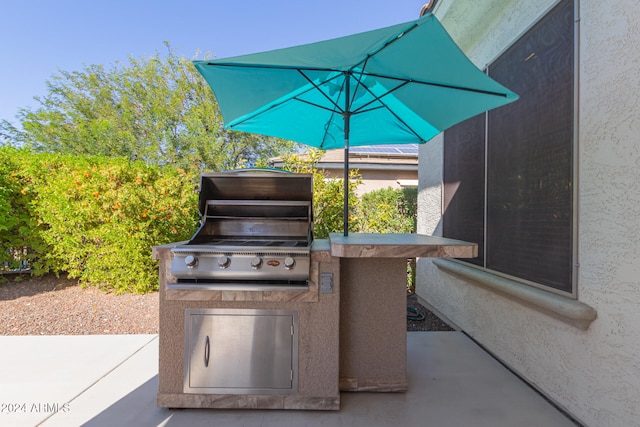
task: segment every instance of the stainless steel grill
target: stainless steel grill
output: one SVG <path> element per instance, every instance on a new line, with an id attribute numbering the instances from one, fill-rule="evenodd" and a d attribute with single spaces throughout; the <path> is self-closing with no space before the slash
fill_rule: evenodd
<path id="1" fill-rule="evenodd" d="M 167 285 L 171 288 L 190 289 L 279 289 L 299 289 L 308 285 L 310 263 L 309 258 L 312 241 L 312 175 L 270 171 L 241 170 L 231 172 L 202 174 L 199 198 L 199 208 L 201 215 L 201 226 L 191 240 L 172 249 L 173 259 L 170 272 L 178 281 Z"/>

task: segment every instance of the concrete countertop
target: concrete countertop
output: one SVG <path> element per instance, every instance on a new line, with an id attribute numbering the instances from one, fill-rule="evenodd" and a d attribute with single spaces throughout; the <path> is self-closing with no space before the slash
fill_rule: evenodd
<path id="1" fill-rule="evenodd" d="M 330 233 L 329 239 L 331 256 L 346 258 L 409 258 L 420 257 L 443 258 L 473 258 L 478 256 L 477 244 L 446 238 L 419 234 L 399 233 L 388 234 L 368 233 L 353 233 L 346 237 L 341 233 Z"/>

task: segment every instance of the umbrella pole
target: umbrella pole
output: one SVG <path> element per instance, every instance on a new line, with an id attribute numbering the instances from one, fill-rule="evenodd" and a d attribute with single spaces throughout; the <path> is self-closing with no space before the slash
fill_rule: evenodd
<path id="1" fill-rule="evenodd" d="M 344 231 L 343 233 L 346 238 L 348 235 L 349 213 L 349 145 L 350 123 L 350 118 L 351 114 L 350 109 L 350 81 L 351 73 L 345 73 L 345 112 L 343 113 L 344 125 L 344 176 L 343 180 L 344 186 L 344 196 L 343 207 L 344 211 L 343 216 Z"/>
<path id="2" fill-rule="evenodd" d="M 348 236 L 349 210 L 349 149 L 347 131 L 349 120 L 348 115 L 345 118 L 345 137 L 344 160 L 344 203 L 344 215 L 343 219 L 344 229 L 344 237 Z"/>

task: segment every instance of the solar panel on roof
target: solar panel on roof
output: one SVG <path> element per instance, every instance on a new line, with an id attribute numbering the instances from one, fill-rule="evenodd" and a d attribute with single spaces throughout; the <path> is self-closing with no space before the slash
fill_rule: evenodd
<path id="1" fill-rule="evenodd" d="M 366 153 L 389 154 L 402 154 L 409 155 L 418 153 L 418 144 L 382 144 L 384 145 L 368 146 L 359 146 L 351 147 L 350 150 L 353 153 Z"/>

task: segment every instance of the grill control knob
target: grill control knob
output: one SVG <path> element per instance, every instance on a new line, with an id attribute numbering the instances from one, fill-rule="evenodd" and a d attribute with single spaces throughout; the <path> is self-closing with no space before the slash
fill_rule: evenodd
<path id="1" fill-rule="evenodd" d="M 225 256 L 221 256 L 218 260 L 218 264 L 219 268 L 224 269 L 228 268 L 231 262 L 231 260 L 229 257 Z"/>
<path id="2" fill-rule="evenodd" d="M 292 270 L 295 265 L 295 260 L 293 257 L 289 257 L 289 256 L 285 258 L 283 262 L 285 270 Z"/>
<path id="3" fill-rule="evenodd" d="M 198 261 L 198 260 L 195 256 L 191 255 L 187 255 L 184 260 L 185 264 L 188 268 L 193 268 L 197 265 Z"/>
<path id="4" fill-rule="evenodd" d="M 261 258 L 257 256 L 256 256 L 252 259 L 250 264 L 253 269 L 259 269 L 262 265 L 263 262 Z"/>

